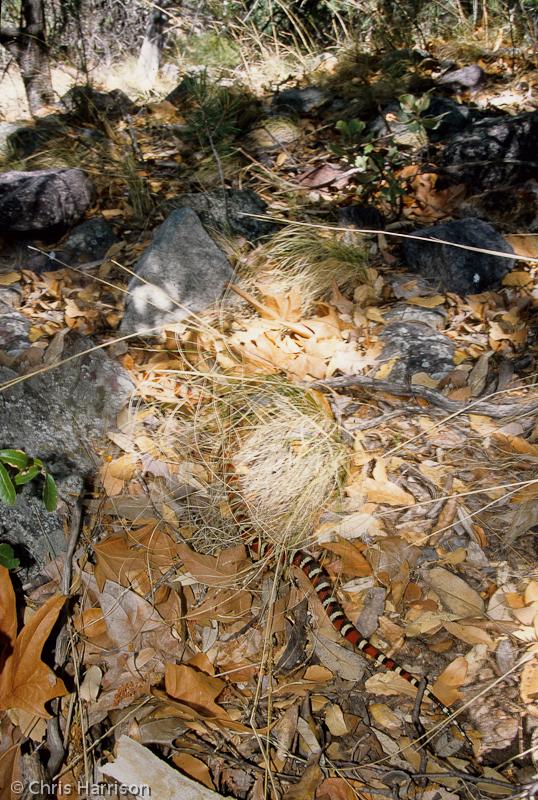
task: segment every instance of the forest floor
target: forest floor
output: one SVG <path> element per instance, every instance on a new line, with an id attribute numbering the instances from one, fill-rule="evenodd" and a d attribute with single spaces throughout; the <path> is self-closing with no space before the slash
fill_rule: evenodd
<path id="1" fill-rule="evenodd" d="M 93 490 L 84 501 L 82 531 L 74 558 L 66 631 L 67 661 L 59 683 L 50 671 L 51 631 L 61 611 L 63 556 L 47 565 L 49 580 L 25 598 L 29 608 L 39 609 L 19 632 L 10 669 L 17 676 L 1 707 L 32 685 L 38 707 L 59 696 L 63 755 L 55 774 L 64 794 L 106 775 L 126 785 L 149 784 L 155 796 L 188 797 L 187 775 L 199 785 L 199 797 L 340 800 L 382 798 L 518 797 L 533 790 L 538 711 L 537 428 L 536 239 L 509 202 L 492 213 L 518 258 L 497 289 L 464 296 L 430 287 L 406 268 L 397 235 L 455 217 L 473 187 L 440 181 L 436 165 L 443 143 L 425 150 L 417 103 L 431 91 L 431 74 L 448 54 L 441 47 L 428 58 L 376 59 L 354 51 L 317 58 L 278 87 L 314 86 L 342 101 L 340 110 L 325 102 L 303 114 L 269 114 L 271 92 L 229 80 L 219 84 L 198 75 L 179 101 L 144 97 L 129 118 L 112 120 L 90 109 L 30 157 L 11 161 L 5 168 L 83 167 L 98 186 L 98 200 L 88 217 L 100 215 L 112 224 L 119 239 L 102 262 L 87 269 L 4 270 L 0 285 L 20 284 L 32 345 L 43 354 L 68 329 L 107 343 L 137 386 L 131 401 L 107 436 Z M 178 194 L 219 190 L 225 187 L 254 190 L 265 202 L 275 231 L 258 242 L 212 230 L 236 270 L 236 284 L 217 307 L 169 328 L 155 339 L 118 341 L 125 292 L 135 264 Z M 468 741 L 426 701 L 417 708 L 416 689 L 395 672 L 376 668 L 337 634 L 305 574 L 290 565 L 290 553 L 303 546 L 323 562 L 346 614 L 372 643 L 414 675 L 432 680 L 434 694 L 457 714 Z M 469 57 L 487 73 L 483 85 L 456 98 L 459 103 L 512 115 L 537 110 L 536 69 L 530 58 L 479 52 Z M 436 315 L 453 350 L 453 370 L 441 379 L 419 369 L 407 382 L 393 377 L 401 355 L 386 356 L 386 328 L 403 307 L 411 320 Z M 44 715 L 12 710 L 2 718 L 2 777 L 16 775 L 25 738 L 54 751 Z M 404 137 L 364 150 L 364 132 L 350 121 L 372 122 L 389 102 L 411 96 Z M 336 211 L 358 202 L 378 210 L 382 222 L 367 233 L 342 225 Z M 17 631 L 16 603 L 7 569 L 2 571 L 3 630 Z M 273 546 L 259 561 L 245 548 L 245 533 Z"/>

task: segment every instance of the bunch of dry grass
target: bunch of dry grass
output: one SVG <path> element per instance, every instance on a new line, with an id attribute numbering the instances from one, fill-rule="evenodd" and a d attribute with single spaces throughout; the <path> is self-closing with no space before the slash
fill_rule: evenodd
<path id="1" fill-rule="evenodd" d="M 302 299 L 304 308 L 307 309 L 320 299 L 326 299 L 335 283 L 341 290 L 367 279 L 367 251 L 358 235 L 355 244 L 346 243 L 332 232 L 327 235 L 320 229 L 291 224 L 281 229 L 258 252 L 258 262 L 262 269 L 256 277 L 256 284 L 261 291 L 270 294 L 275 291 L 285 293 L 295 289 Z"/>
<path id="2" fill-rule="evenodd" d="M 340 439 L 338 428 L 323 399 L 279 377 L 238 378 L 217 375 L 204 379 L 200 403 L 194 417 L 177 419 L 177 435 L 183 451 L 204 470 L 208 482 L 203 490 L 191 496 L 186 503 L 187 516 L 195 531 L 193 543 L 197 550 L 213 551 L 238 541 L 247 529 L 262 541 L 293 549 L 306 542 L 321 512 L 338 488 L 347 461 L 347 449 Z"/>

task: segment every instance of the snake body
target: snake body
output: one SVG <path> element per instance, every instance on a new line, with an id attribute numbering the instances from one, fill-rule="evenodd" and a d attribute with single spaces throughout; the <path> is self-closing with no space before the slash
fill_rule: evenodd
<path id="1" fill-rule="evenodd" d="M 361 653 L 374 663 L 376 667 L 382 667 L 399 675 L 414 687 L 421 687 L 423 681 L 402 667 L 365 638 L 347 616 L 333 593 L 332 581 L 327 571 L 320 562 L 305 550 L 299 549 L 294 551 L 291 557 L 291 564 L 305 574 L 321 603 L 329 621 L 344 639 L 352 645 L 353 649 Z M 257 559 L 267 555 L 274 550 L 274 545 L 261 542 L 252 526 L 250 515 L 237 486 L 237 474 L 231 464 L 226 487 L 235 522 L 241 527 L 241 534 L 250 555 Z M 428 683 L 423 690 L 423 695 L 429 698 L 465 739 L 469 738 L 454 717 L 450 709 L 436 696 Z"/>

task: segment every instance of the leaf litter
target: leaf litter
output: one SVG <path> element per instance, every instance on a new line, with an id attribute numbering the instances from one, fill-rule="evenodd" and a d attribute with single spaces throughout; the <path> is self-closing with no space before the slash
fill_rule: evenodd
<path id="1" fill-rule="evenodd" d="M 66 603 L 51 581 L 51 594 L 33 592 L 22 624 L 8 571 L 0 567 L 2 666 L 0 685 L 2 739 L 10 743 L 0 763 L 3 775 L 15 775 L 24 731 L 40 742 L 47 736 L 36 720 L 50 716 L 50 700 L 56 701 L 67 744 L 64 774 L 74 784 L 82 773 L 80 749 L 89 748 L 91 725 L 100 726 L 117 747 L 115 759 L 100 769 L 117 780 L 150 782 L 155 796 L 202 797 L 262 795 L 264 781 L 277 782 L 287 798 L 347 798 L 385 792 L 421 770 L 412 742 L 415 689 L 396 674 L 376 672 L 336 634 L 304 575 L 288 572 L 285 553 L 306 543 L 322 556 L 347 615 L 373 627 L 372 642 L 417 675 L 437 676 L 433 691 L 449 706 L 466 705 L 467 732 L 479 764 L 492 757 L 485 776 L 505 784 L 509 773 L 496 751 L 515 747 L 519 715 L 529 735 L 538 709 L 538 592 L 531 543 L 537 523 L 535 463 L 538 452 L 536 422 L 525 416 L 502 420 L 479 414 L 443 414 L 420 399 L 404 400 L 388 391 L 324 393 L 307 387 L 313 380 L 366 373 L 385 380 L 394 365 L 379 363 L 386 312 L 398 294 L 365 238 L 331 249 L 329 235 L 317 229 L 310 234 L 291 225 L 252 252 L 238 255 L 238 306 L 220 325 L 182 325 L 153 347 L 130 349 L 122 358 L 136 382 L 136 408 L 118 420 L 95 487 L 102 499 L 88 501 L 89 525 L 73 564 L 73 608 L 69 609 L 70 667 L 79 683 L 59 678 L 45 645 Z M 428 386 L 461 403 L 490 394 L 521 403 L 533 396 L 533 382 L 513 375 L 503 385 L 502 362 L 529 349 L 527 306 L 536 268 L 531 264 L 506 275 L 502 290 L 464 298 L 421 291 L 413 279 L 406 289 L 410 306 L 447 312 L 447 335 L 457 346 L 454 371 L 441 382 L 424 373 L 413 375 L 412 384 Z M 35 365 L 61 355 L 61 337 L 67 329 L 100 336 L 119 324 L 125 274 L 105 259 L 94 276 L 65 269 L 38 275 L 26 269 L 3 276 L 4 285 L 22 283 Z M 426 223 L 446 218 L 461 200 L 462 187 L 438 188 L 436 175 L 409 165 L 398 176 L 407 186 L 402 216 Z M 295 176 L 289 157 L 276 158 L 271 179 L 290 177 L 321 199 L 346 190 L 347 172 L 327 161 Z M 251 562 L 229 493 L 231 459 L 252 530 L 282 553 Z M 460 785 L 450 770 L 473 768 L 469 754 L 457 758 L 440 738 L 432 762 L 446 774 L 417 796 L 456 797 Z M 111 185 L 105 218 L 133 223 L 136 213 L 119 181 Z M 148 240 L 122 242 L 122 264 L 133 265 Z M 148 161 L 163 148 L 143 129 L 138 140 Z M 510 238 L 517 254 L 537 257 L 527 237 Z M 174 108 L 153 106 L 153 118 L 180 118 Z M 294 622 L 305 599 L 309 608 L 303 633 Z M 176 194 L 169 181 L 151 177 L 165 196 Z M 425 701 L 423 715 L 428 729 L 438 720 Z M 71 715 L 77 696 L 84 706 Z M 292 640 L 294 660 L 285 660 Z M 149 746 L 161 746 L 159 760 Z"/>

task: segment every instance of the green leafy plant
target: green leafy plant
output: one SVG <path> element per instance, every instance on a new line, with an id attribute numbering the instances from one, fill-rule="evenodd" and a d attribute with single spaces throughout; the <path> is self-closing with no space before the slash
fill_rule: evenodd
<path id="1" fill-rule="evenodd" d="M 57 489 L 54 479 L 40 459 L 31 457 L 22 450 L 12 449 L 0 449 L 0 500 L 9 505 L 15 505 L 17 492 L 24 485 L 35 480 L 42 482 L 42 497 L 46 510 L 50 512 L 55 510 L 57 503 Z"/>
<path id="2" fill-rule="evenodd" d="M 341 144 L 333 145 L 333 152 L 357 170 L 358 192 L 362 199 L 369 199 L 373 194 L 377 194 L 394 208 L 406 191 L 405 181 L 400 180 L 395 173 L 410 162 L 413 156 L 413 151 L 427 142 L 426 130 L 437 127 L 441 118 L 423 116 L 429 105 L 430 99 L 428 95 L 418 98 L 410 94 L 406 94 L 399 97 L 400 108 L 398 112 L 394 132 L 389 129 L 387 133 L 380 137 L 365 133 L 366 123 L 360 119 L 340 120 L 335 124 L 341 138 Z"/>
<path id="3" fill-rule="evenodd" d="M 20 561 L 16 557 L 12 547 L 6 543 L 2 543 L 0 546 L 0 565 L 8 569 L 17 569 L 20 565 Z"/>

